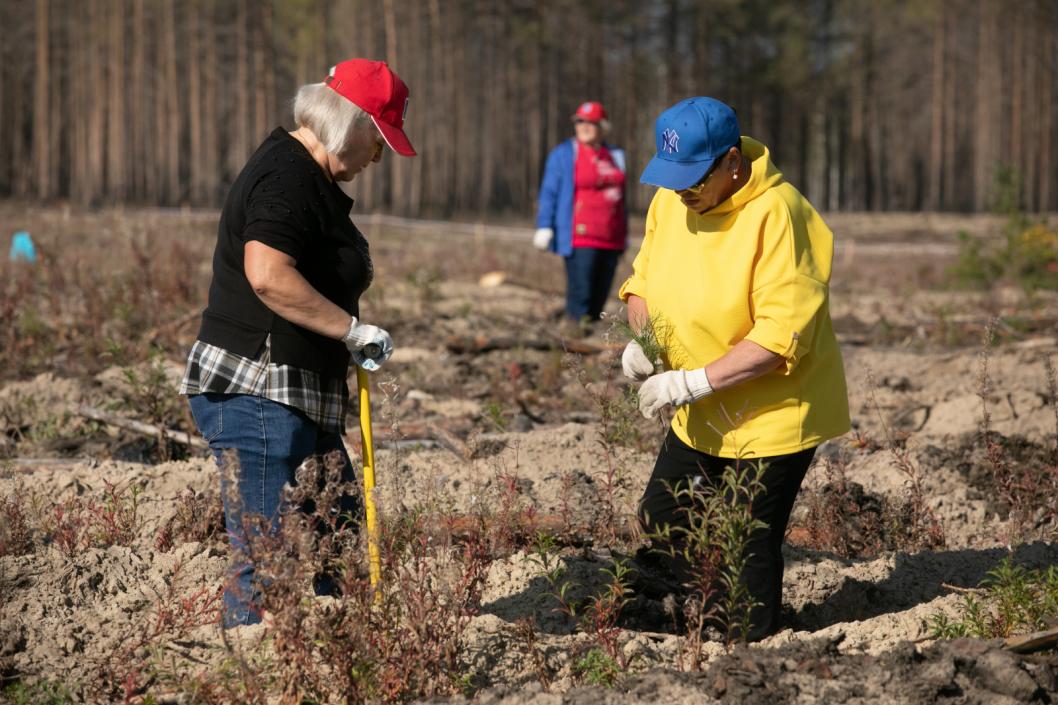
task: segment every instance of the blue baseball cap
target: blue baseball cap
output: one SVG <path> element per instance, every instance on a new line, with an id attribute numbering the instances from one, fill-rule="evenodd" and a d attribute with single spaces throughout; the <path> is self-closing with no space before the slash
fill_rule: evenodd
<path id="1" fill-rule="evenodd" d="M 682 101 L 662 112 L 655 124 L 656 154 L 647 165 L 640 179 L 641 183 L 654 185 L 673 190 L 683 189 L 694 185 L 719 158 L 740 142 L 741 134 L 737 117 L 733 109 L 719 100 L 707 97 L 694 97 Z"/>

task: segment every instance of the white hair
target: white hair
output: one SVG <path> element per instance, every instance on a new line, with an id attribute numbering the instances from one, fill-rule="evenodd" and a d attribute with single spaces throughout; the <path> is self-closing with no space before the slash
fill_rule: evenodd
<path id="1" fill-rule="evenodd" d="M 604 138 L 610 134 L 611 128 L 611 124 L 609 120 L 604 118 L 595 123 L 600 129 L 600 135 Z"/>
<path id="2" fill-rule="evenodd" d="M 293 112 L 295 121 L 299 127 L 308 127 L 328 152 L 337 155 L 344 154 L 352 144 L 358 132 L 368 129 L 375 130 L 374 123 L 370 115 L 358 106 L 328 87 L 325 83 L 305 84 L 299 88 L 293 102 Z"/>

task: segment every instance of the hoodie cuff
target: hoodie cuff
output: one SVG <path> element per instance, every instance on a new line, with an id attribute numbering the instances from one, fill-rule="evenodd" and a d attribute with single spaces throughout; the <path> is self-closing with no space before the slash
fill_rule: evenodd
<path id="1" fill-rule="evenodd" d="M 621 285 L 618 295 L 621 301 L 626 302 L 631 295 L 635 295 L 646 299 L 646 281 L 640 277 L 632 275 Z"/>
<path id="2" fill-rule="evenodd" d="M 785 364 L 785 373 L 789 374 L 796 366 L 801 356 L 807 352 L 807 345 L 801 345 L 800 336 L 797 332 L 784 327 L 771 320 L 763 320 L 757 322 L 753 329 L 744 338 L 784 358 Z"/>

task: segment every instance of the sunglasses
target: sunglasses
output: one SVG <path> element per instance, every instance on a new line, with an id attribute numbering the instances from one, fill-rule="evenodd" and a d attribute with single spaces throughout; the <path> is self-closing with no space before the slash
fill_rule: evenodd
<path id="1" fill-rule="evenodd" d="M 717 171 L 724 159 L 725 153 L 715 161 L 701 178 L 694 184 L 688 187 L 681 189 L 677 189 L 677 194 L 691 194 L 696 195 L 704 189 L 706 183 L 713 173 Z"/>

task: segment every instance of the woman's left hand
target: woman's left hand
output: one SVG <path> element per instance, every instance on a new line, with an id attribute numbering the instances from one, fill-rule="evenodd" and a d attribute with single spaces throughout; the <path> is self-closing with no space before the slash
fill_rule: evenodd
<path id="1" fill-rule="evenodd" d="M 655 365 L 646 355 L 637 341 L 633 340 L 626 345 L 622 355 L 622 372 L 627 378 L 639 381 L 649 378 L 655 372 Z"/>
<path id="2" fill-rule="evenodd" d="M 639 388 L 639 408 L 644 417 L 648 419 L 653 418 L 665 405 L 681 406 L 698 400 L 713 393 L 704 367 L 693 370 L 673 370 L 650 376 Z"/>
<path id="3" fill-rule="evenodd" d="M 389 359 L 394 349 L 392 338 L 386 330 L 373 325 L 361 323 L 356 317 L 352 317 L 349 329 L 343 340 L 352 355 L 354 362 L 370 371 L 378 369 L 382 363 Z"/>

